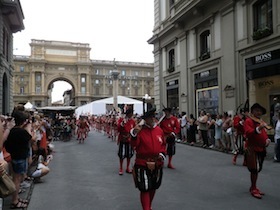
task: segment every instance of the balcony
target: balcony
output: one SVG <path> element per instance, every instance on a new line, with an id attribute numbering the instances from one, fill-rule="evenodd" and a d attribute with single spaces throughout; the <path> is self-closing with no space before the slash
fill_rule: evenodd
<path id="1" fill-rule="evenodd" d="M 270 27 L 266 27 L 264 28 L 255 30 L 253 33 L 253 37 L 252 35 L 253 40 L 258 40 L 268 36 L 272 34 L 273 32 L 273 31 Z"/>
<path id="2" fill-rule="evenodd" d="M 0 0 L 0 10 L 2 11 L 3 17 L 7 19 L 8 20 L 8 24 L 12 32 L 15 33 L 24 29 L 24 26 L 23 21 L 24 17 L 20 2 L 19 0 Z"/>
<path id="3" fill-rule="evenodd" d="M 199 56 L 200 61 L 206 60 L 206 59 L 210 58 L 210 52 L 208 51 L 206 52 L 201 53 L 200 58 Z"/>

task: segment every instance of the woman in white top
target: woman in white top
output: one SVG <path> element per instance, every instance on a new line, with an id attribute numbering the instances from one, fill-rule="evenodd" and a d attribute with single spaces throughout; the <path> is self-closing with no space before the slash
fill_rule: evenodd
<path id="1" fill-rule="evenodd" d="M 278 112 L 278 119 L 275 126 L 275 133 L 274 137 L 275 145 L 275 154 L 274 158 L 276 162 L 280 162 L 280 112 Z"/>

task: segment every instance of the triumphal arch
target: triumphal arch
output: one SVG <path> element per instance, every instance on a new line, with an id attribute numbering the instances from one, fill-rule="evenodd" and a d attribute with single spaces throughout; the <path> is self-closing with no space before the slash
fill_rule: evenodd
<path id="1" fill-rule="evenodd" d="M 30 102 L 38 107 L 47 106 L 51 106 L 51 97 L 54 81 L 65 81 L 72 85 L 72 90 L 64 92 L 69 95 L 69 105 L 79 106 L 95 100 L 107 97 L 111 97 L 113 93 L 113 85 L 111 73 L 117 65 L 117 69 L 120 72 L 117 86 L 119 95 L 125 95 L 137 99 L 141 99 L 143 95 L 148 94 L 153 97 L 153 83 L 154 79 L 152 63 L 147 63 L 119 62 L 100 60 L 90 60 L 90 48 L 89 44 L 57 41 L 37 40 L 33 39 L 30 44 L 31 52 L 31 56 L 14 56 L 14 87 L 13 92 L 15 104 Z"/>

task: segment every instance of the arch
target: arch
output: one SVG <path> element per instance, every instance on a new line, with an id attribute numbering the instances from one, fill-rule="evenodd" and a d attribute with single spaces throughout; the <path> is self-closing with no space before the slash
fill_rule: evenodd
<path id="1" fill-rule="evenodd" d="M 74 81 L 73 82 L 74 78 L 72 78 L 66 75 L 53 75 L 49 77 L 46 81 L 44 85 L 45 85 L 45 90 L 48 90 L 51 84 L 57 81 L 60 81 L 61 80 L 69 83 L 73 88 L 74 95 L 77 95 L 76 91 L 78 90 L 77 86 L 78 87 L 77 81 L 78 80 Z"/>
<path id="2" fill-rule="evenodd" d="M 2 114 L 7 114 L 9 111 L 9 102 L 10 102 L 9 98 L 9 94 L 8 81 L 7 74 L 5 73 L 3 74 L 2 85 Z"/>

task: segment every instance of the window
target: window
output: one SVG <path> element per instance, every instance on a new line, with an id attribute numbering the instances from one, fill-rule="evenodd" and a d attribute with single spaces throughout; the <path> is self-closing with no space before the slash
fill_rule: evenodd
<path id="1" fill-rule="evenodd" d="M 136 80 L 134 83 L 135 87 L 136 86 L 138 85 L 138 81 Z"/>
<path id="2" fill-rule="evenodd" d="M 113 81 L 112 80 L 108 80 L 109 85 L 112 85 L 113 83 Z"/>
<path id="3" fill-rule="evenodd" d="M 101 82 L 97 79 L 95 81 L 96 86 L 97 85 Z"/>
<path id="4" fill-rule="evenodd" d="M 122 76 L 125 76 L 126 75 L 126 71 L 124 70 L 122 70 L 121 73 Z"/>
<path id="5" fill-rule="evenodd" d="M 257 40 L 270 35 L 273 31 L 272 28 L 272 0 L 258 0 L 253 6 L 254 21 L 253 38 L 255 40 Z"/>
<path id="6" fill-rule="evenodd" d="M 95 71 L 96 76 L 97 75 L 99 75 L 99 70 L 97 68 Z"/>
<path id="7" fill-rule="evenodd" d="M 174 5 L 175 1 L 176 0 L 169 0 L 170 7 L 172 7 Z"/>
<path id="8" fill-rule="evenodd" d="M 41 82 L 41 73 L 36 73 L 35 75 L 36 79 L 36 82 Z"/>
<path id="9" fill-rule="evenodd" d="M 3 44 L 2 52 L 4 56 L 7 61 L 9 60 L 9 36 L 8 32 L 4 27 L 3 30 L 3 35 L 2 46 Z"/>
<path id="10" fill-rule="evenodd" d="M 138 74 L 138 71 L 135 71 L 135 76 L 138 76 L 139 72 Z"/>
<path id="11" fill-rule="evenodd" d="M 84 94 L 85 94 L 86 90 L 86 87 L 81 87 L 81 93 Z"/>
<path id="12" fill-rule="evenodd" d="M 122 83 L 121 83 L 123 87 L 125 84 L 125 80 L 122 80 Z"/>
<path id="13" fill-rule="evenodd" d="M 24 82 L 24 77 L 20 77 L 20 82 Z"/>
<path id="14" fill-rule="evenodd" d="M 202 33 L 201 32 L 200 39 L 200 59 L 201 61 L 206 59 L 210 58 L 210 49 L 211 37 L 210 30 L 207 30 Z"/>
<path id="15" fill-rule="evenodd" d="M 81 76 L 81 83 L 85 83 L 86 81 L 86 76 L 87 75 L 83 74 Z"/>
<path id="16" fill-rule="evenodd" d="M 169 57 L 168 62 L 169 60 L 168 68 L 168 72 L 171 72 L 175 71 L 175 50 L 173 49 L 171 49 L 168 54 Z"/>
<path id="17" fill-rule="evenodd" d="M 147 72 L 147 76 L 150 77 L 151 75 L 151 73 L 149 72 Z"/>
<path id="18" fill-rule="evenodd" d="M 24 94 L 24 87 L 20 87 L 20 94 Z"/>
<path id="19" fill-rule="evenodd" d="M 41 93 L 41 87 L 40 86 L 36 86 L 36 90 L 35 90 L 37 94 Z"/>
<path id="20" fill-rule="evenodd" d="M 24 66 L 20 66 L 20 72 L 24 72 Z"/>

